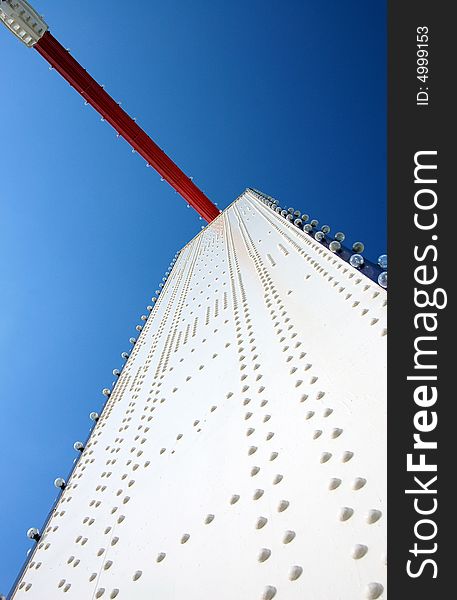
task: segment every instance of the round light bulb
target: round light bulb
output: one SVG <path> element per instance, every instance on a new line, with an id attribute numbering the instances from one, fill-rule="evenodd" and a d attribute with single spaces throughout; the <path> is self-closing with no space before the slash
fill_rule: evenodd
<path id="1" fill-rule="evenodd" d="M 65 486 L 65 481 L 63 478 L 59 477 L 57 478 L 56 478 L 54 482 L 54 486 L 59 489 L 63 489 Z"/>
<path id="2" fill-rule="evenodd" d="M 386 270 L 388 267 L 388 259 L 387 254 L 384 254 L 379 256 L 377 262 L 380 267 L 384 270 Z"/>
<path id="3" fill-rule="evenodd" d="M 364 257 L 359 254 L 354 254 L 350 257 L 349 262 L 352 267 L 359 268 L 364 265 Z"/>
<path id="4" fill-rule="evenodd" d="M 363 253 L 365 248 L 363 243 L 361 242 L 355 242 L 352 247 L 353 252 L 360 254 Z"/>
<path id="5" fill-rule="evenodd" d="M 378 277 L 378 283 L 381 287 L 386 288 L 387 288 L 387 271 L 384 271 L 380 273 Z"/>
<path id="6" fill-rule="evenodd" d="M 38 529 L 33 527 L 31 528 L 29 528 L 27 532 L 27 536 L 29 539 L 38 540 L 40 536 L 40 533 Z"/>

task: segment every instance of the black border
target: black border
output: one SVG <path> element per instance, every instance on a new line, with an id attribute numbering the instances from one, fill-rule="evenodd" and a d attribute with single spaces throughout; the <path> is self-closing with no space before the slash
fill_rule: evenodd
<path id="1" fill-rule="evenodd" d="M 453 358 L 452 339 L 451 278 L 453 274 L 452 211 L 455 195 L 451 187 L 453 172 L 451 139 L 455 131 L 454 100 L 450 89 L 456 86 L 453 59 L 455 55 L 455 25 L 451 15 L 453 3 L 441 1 L 406 0 L 402 1 L 388 2 L 388 203 L 390 271 L 389 276 L 388 399 L 388 497 L 389 503 L 388 536 L 389 560 L 388 573 L 390 598 L 412 598 L 416 600 L 453 597 L 450 565 L 454 550 L 444 548 L 452 540 L 455 523 L 451 516 L 450 504 L 454 502 L 450 486 L 455 481 L 452 451 L 452 439 L 456 434 L 451 412 L 456 397 L 450 384 L 451 362 Z M 438 510 L 432 517 L 438 526 L 436 538 L 437 550 L 432 556 L 439 570 L 435 579 L 430 564 L 418 578 L 411 578 L 406 571 L 407 560 L 414 557 L 409 551 L 415 541 L 414 524 L 422 517 L 415 512 L 412 495 L 404 494 L 413 481 L 413 475 L 407 472 L 406 455 L 412 451 L 414 427 L 413 420 L 417 408 L 413 399 L 414 383 L 406 381 L 406 376 L 413 374 L 414 338 L 420 334 L 414 327 L 414 314 L 421 311 L 414 306 L 414 270 L 417 265 L 413 253 L 415 244 L 424 247 L 430 242 L 431 232 L 419 231 L 414 224 L 414 195 L 418 188 L 414 181 L 414 154 L 424 150 L 436 150 L 438 206 L 437 242 L 438 258 L 436 264 L 439 273 L 436 285 L 448 291 L 448 306 L 437 312 L 438 324 L 436 350 L 438 400 L 433 408 L 438 414 L 438 426 L 429 438 L 438 440 L 438 449 L 429 454 L 437 463 L 437 490 Z M 429 28 L 429 106 L 416 106 L 416 95 L 419 84 L 416 71 L 416 29 L 422 26 Z"/>

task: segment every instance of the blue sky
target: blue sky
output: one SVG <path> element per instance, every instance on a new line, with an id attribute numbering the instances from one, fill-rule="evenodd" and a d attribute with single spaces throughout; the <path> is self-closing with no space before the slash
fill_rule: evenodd
<path id="1" fill-rule="evenodd" d="M 39 56 L 0 28 L 1 85 L 0 282 L 1 391 L 0 593 L 9 590 L 31 544 L 24 535 L 29 526 L 41 526 L 56 496 L 53 478 L 67 474 L 75 457 L 73 441 L 86 438 L 90 425 L 88 412 L 102 408 L 101 389 L 112 382 L 111 370 L 121 364 L 120 356 L 175 252 L 197 233 L 202 223 L 177 194 L 125 144 Z M 132 5 L 132 15 L 121 0 L 65 2 L 37 0 L 33 3 L 50 24 L 53 33 L 174 160 L 223 209 L 247 186 L 255 187 L 345 233 L 349 241 L 364 240 L 367 258 L 374 259 L 386 249 L 386 39 L 384 2 L 341 1 L 205 0 L 138 1 Z"/>

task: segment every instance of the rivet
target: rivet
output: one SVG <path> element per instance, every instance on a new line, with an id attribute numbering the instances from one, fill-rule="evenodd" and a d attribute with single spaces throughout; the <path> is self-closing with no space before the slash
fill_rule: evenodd
<path id="1" fill-rule="evenodd" d="M 264 422 L 266 422 L 270 420 L 271 417 L 272 416 L 268 414 L 264 416 L 263 421 Z"/>
<path id="2" fill-rule="evenodd" d="M 267 560 L 271 555 L 271 550 L 270 550 L 266 548 L 262 548 L 259 553 L 258 557 L 258 561 L 261 562 L 263 562 Z"/>
<path id="3" fill-rule="evenodd" d="M 256 466 L 254 466 L 251 470 L 250 474 L 252 475 L 250 476 L 253 476 L 257 475 L 260 470 L 260 468 Z"/>
<path id="4" fill-rule="evenodd" d="M 368 600 L 375 600 L 380 597 L 384 590 L 384 588 L 381 584 L 376 582 L 371 582 L 373 583 L 369 583 L 366 589 L 365 595 Z"/>
<path id="5" fill-rule="evenodd" d="M 107 570 L 112 566 L 113 562 L 114 561 L 109 560 L 107 561 L 106 561 L 104 565 L 104 569 Z"/>
<path id="6" fill-rule="evenodd" d="M 314 411 L 308 411 L 305 415 L 305 419 L 307 420 L 311 419 L 314 415 L 315 414 Z"/>
<path id="7" fill-rule="evenodd" d="M 248 450 L 248 455 L 252 455 L 253 454 L 257 451 L 257 447 L 255 446 L 251 446 Z"/>
<path id="8" fill-rule="evenodd" d="M 248 436 L 252 435 L 253 432 L 254 434 L 255 429 L 253 428 L 248 428 L 246 434 Z"/>
<path id="9" fill-rule="evenodd" d="M 337 478 L 333 478 L 331 479 L 330 479 L 328 487 L 329 490 L 334 490 L 338 488 L 341 484 L 341 479 Z"/>
<path id="10" fill-rule="evenodd" d="M 236 503 L 237 503 L 240 498 L 240 496 L 236 494 L 232 496 L 230 500 L 230 504 L 232 504 L 232 505 Z"/>
<path id="11" fill-rule="evenodd" d="M 205 519 L 204 522 L 206 524 L 210 524 L 214 519 L 214 515 L 212 514 L 208 514 Z"/>
<path id="12" fill-rule="evenodd" d="M 320 461 L 321 463 L 325 463 L 329 461 L 331 459 L 332 455 L 331 453 L 327 452 L 323 452 L 321 455 Z"/>
<path id="13" fill-rule="evenodd" d="M 277 591 L 275 587 L 273 586 L 266 586 L 262 595 L 262 600 L 272 600 L 275 596 Z"/>
<path id="14" fill-rule="evenodd" d="M 278 455 L 278 452 L 272 452 L 270 456 L 270 459 L 268 460 L 272 461 L 276 459 Z"/>
<path id="15" fill-rule="evenodd" d="M 290 569 L 289 574 L 289 578 L 292 582 L 296 580 L 300 577 L 303 572 L 303 568 L 299 566 L 292 566 Z"/>
<path id="16" fill-rule="evenodd" d="M 166 553 L 162 552 L 161 552 L 157 555 L 156 560 L 157 563 L 162 562 L 166 556 Z"/>
<path id="17" fill-rule="evenodd" d="M 333 413 L 333 409 L 328 408 L 324 410 L 323 415 L 324 417 L 328 417 L 329 416 Z"/>
<path id="18" fill-rule="evenodd" d="M 274 434 L 274 432 L 268 432 L 267 437 L 266 435 L 266 440 L 268 441 L 273 438 Z"/>
<path id="19" fill-rule="evenodd" d="M 338 438 L 341 435 L 343 431 L 341 428 L 335 428 L 332 430 L 331 437 L 334 439 Z"/>
<path id="20" fill-rule="evenodd" d="M 139 570 L 135 572 L 133 576 L 133 580 L 136 581 L 141 577 L 142 573 L 142 572 L 143 571 Z"/>
<path id="21" fill-rule="evenodd" d="M 318 439 L 322 434 L 322 430 L 315 430 L 313 434 L 313 439 Z"/>
<path id="22" fill-rule="evenodd" d="M 274 486 L 275 485 L 281 482 L 283 478 L 283 475 L 279 474 L 278 474 L 274 477 L 273 482 Z"/>
<path id="23" fill-rule="evenodd" d="M 95 597 L 98 598 L 102 597 L 105 591 L 105 588 L 99 588 L 96 593 Z"/>
<path id="24" fill-rule="evenodd" d="M 338 517 L 340 521 L 346 521 L 350 518 L 351 518 L 354 512 L 352 508 L 348 507 L 342 507 L 339 512 L 339 513 Z"/>
<path id="25" fill-rule="evenodd" d="M 297 380 L 295 384 L 295 387 L 299 387 L 303 382 L 302 380 Z"/>
<path id="26" fill-rule="evenodd" d="M 358 490 L 364 487 L 366 483 L 366 479 L 360 477 L 356 477 L 358 478 L 355 478 L 352 484 L 352 489 L 354 490 Z"/>
<path id="27" fill-rule="evenodd" d="M 119 593 L 119 589 L 115 588 L 117 589 L 113 589 L 110 595 L 110 598 L 113 599 L 117 597 Z"/>
<path id="28" fill-rule="evenodd" d="M 352 558 L 357 560 L 365 556 L 368 550 L 368 546 L 361 544 L 356 544 L 353 548 L 351 553 L 352 557 Z"/>
<path id="29" fill-rule="evenodd" d="M 247 412 L 245 415 L 245 420 L 247 420 L 252 416 L 252 412 Z"/>
<path id="30" fill-rule="evenodd" d="M 256 500 L 257 500 L 264 494 L 264 490 L 260 489 L 256 489 L 253 495 L 253 499 Z"/>
<path id="31" fill-rule="evenodd" d="M 354 455 L 354 453 L 350 451 L 345 451 L 342 456 L 342 462 L 346 463 L 347 462 L 352 459 L 352 458 Z"/>
<path id="32" fill-rule="evenodd" d="M 370 524 L 372 524 L 376 522 L 380 519 L 382 515 L 381 511 L 375 509 L 371 509 L 368 513 L 366 519 L 366 521 Z"/>
<path id="33" fill-rule="evenodd" d="M 287 544 L 291 542 L 296 536 L 295 532 L 290 530 L 286 530 L 283 536 L 282 541 L 285 544 Z"/>
<path id="34" fill-rule="evenodd" d="M 92 573 L 90 577 L 89 576 L 89 581 L 91 581 L 91 582 L 97 577 L 97 573 Z"/>
<path id="35" fill-rule="evenodd" d="M 278 506 L 278 512 L 282 512 L 286 510 L 290 504 L 289 501 L 285 500 L 281 500 Z"/>
<path id="36" fill-rule="evenodd" d="M 258 518 L 256 524 L 256 529 L 260 529 L 264 527 L 267 523 L 268 522 L 267 518 L 266 518 L 262 516 Z"/>

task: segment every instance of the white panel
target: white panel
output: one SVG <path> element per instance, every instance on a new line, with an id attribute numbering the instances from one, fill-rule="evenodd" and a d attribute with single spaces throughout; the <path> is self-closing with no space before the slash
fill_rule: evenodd
<path id="1" fill-rule="evenodd" d="M 355 600 L 359 598 L 385 598 L 386 438 L 386 292 L 259 201 L 247 191 L 183 249 L 142 332 L 18 588 L 15 599 L 99 598 L 179 600 L 270 598 L 293 600 Z"/>

